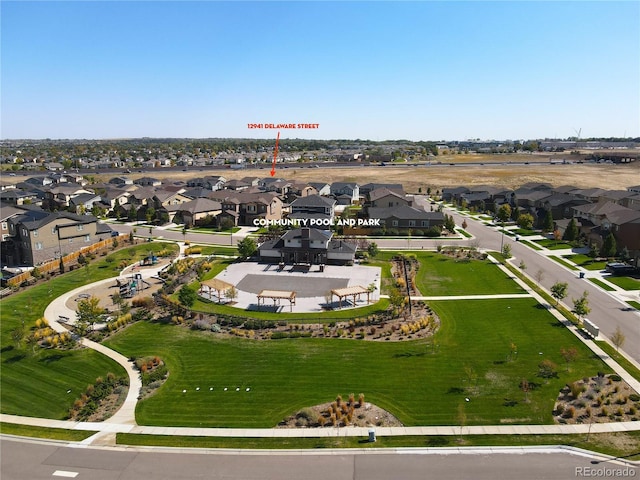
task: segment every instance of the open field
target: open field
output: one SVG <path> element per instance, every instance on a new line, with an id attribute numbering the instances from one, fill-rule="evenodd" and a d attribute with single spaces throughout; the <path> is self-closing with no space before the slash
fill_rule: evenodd
<path id="1" fill-rule="evenodd" d="M 407 425 L 456 425 L 459 405 L 464 405 L 468 424 L 529 423 L 552 423 L 551 411 L 560 387 L 585 376 L 611 371 L 545 310 L 530 298 L 521 299 L 430 302 L 442 320 L 442 327 L 432 341 L 383 342 L 331 339 L 307 339 L 263 341 L 219 337 L 209 332 L 198 332 L 166 324 L 137 323 L 110 338 L 105 344 L 127 356 L 159 355 L 171 371 L 168 379 L 155 395 L 139 403 L 136 414 L 139 423 L 153 425 L 252 427 L 271 427 L 301 408 L 327 402 L 339 395 L 364 392 L 366 400 L 389 411 Z M 545 358 L 558 364 L 557 377 L 544 379 L 537 376 L 538 365 Z M 577 347 L 579 357 L 567 372 L 560 355 L 561 347 Z M 527 403 L 519 385 L 523 377 L 535 386 Z M 508 359 L 512 342 L 517 346 L 518 354 Z"/>
<path id="2" fill-rule="evenodd" d="M 43 316 L 46 307 L 52 299 L 85 284 L 117 275 L 119 263 L 125 260 L 129 263 L 142 258 L 151 250 L 156 251 L 169 248 L 177 251 L 177 246 L 159 243 L 147 243 L 132 247 L 126 247 L 105 257 L 99 257 L 86 268 L 80 269 L 60 275 L 20 293 L 14 294 L 0 301 L 2 316 L 0 331 L 2 374 L 0 378 L 2 413 L 58 419 L 63 419 L 74 400 L 99 376 L 105 377 L 108 372 L 112 372 L 117 376 L 125 376 L 125 371 L 120 365 L 99 353 L 85 348 L 67 351 L 26 346 L 22 340 L 19 344 L 12 339 L 12 332 L 24 326 L 27 336 L 37 319 Z"/>
<path id="3" fill-rule="evenodd" d="M 519 157 L 482 155 L 457 155 L 446 157 L 438 157 L 437 161 L 441 161 L 443 165 L 422 166 L 380 167 L 312 168 L 278 167 L 276 177 L 299 181 L 324 181 L 328 183 L 339 181 L 356 181 L 360 184 L 371 182 L 402 183 L 407 192 L 417 192 L 420 187 L 424 193 L 429 186 L 433 191 L 448 187 L 466 185 L 493 185 L 515 188 L 527 182 L 546 182 L 554 186 L 571 185 L 581 188 L 623 189 L 638 183 L 636 179 L 640 174 L 640 162 L 622 165 L 602 164 L 577 164 L 565 165 L 535 164 L 527 165 L 510 163 L 526 161 Z M 229 169 L 195 169 L 188 171 L 164 171 L 160 169 L 128 175 L 133 178 L 145 176 L 153 176 L 165 181 L 183 180 L 204 175 L 223 175 L 229 179 L 237 179 L 247 176 L 269 176 L 269 167 L 264 169 L 233 170 Z M 548 155 L 526 156 L 532 161 L 547 161 Z M 116 174 L 102 174 L 94 176 L 101 181 L 107 181 Z M 452 166 L 447 163 L 469 162 L 473 160 L 476 165 Z M 500 162 L 506 165 L 480 165 L 484 162 Z"/>

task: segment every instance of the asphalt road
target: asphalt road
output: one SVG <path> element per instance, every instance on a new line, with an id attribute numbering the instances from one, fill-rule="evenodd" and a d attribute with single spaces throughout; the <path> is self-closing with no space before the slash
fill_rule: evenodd
<path id="1" fill-rule="evenodd" d="M 49 480 L 59 478 L 70 478 L 100 480 L 138 480 L 142 479 L 165 480 L 197 479 L 288 480 L 398 480 L 459 479 L 492 480 L 498 478 L 527 480 L 579 478 L 586 469 L 608 469 L 597 478 L 621 478 L 614 472 L 626 470 L 628 478 L 640 476 L 640 469 L 612 461 L 597 462 L 594 458 L 574 454 L 553 452 L 547 453 L 532 452 L 524 454 L 521 449 L 511 453 L 492 453 L 487 450 L 477 452 L 467 451 L 462 454 L 455 449 L 429 453 L 425 450 L 400 450 L 356 452 L 352 451 L 294 452 L 274 452 L 246 453 L 195 450 L 189 452 L 177 450 L 170 452 L 166 449 L 104 449 L 69 447 L 56 443 L 36 443 L 3 437 L 0 441 L 2 456 L 0 475 L 3 480 Z"/>

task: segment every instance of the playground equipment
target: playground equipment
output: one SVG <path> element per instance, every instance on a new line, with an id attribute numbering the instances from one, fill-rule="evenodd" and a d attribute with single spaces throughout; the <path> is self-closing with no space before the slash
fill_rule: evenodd
<path id="1" fill-rule="evenodd" d="M 153 254 L 150 254 L 142 260 L 140 262 L 140 266 L 149 266 L 157 264 L 158 262 L 157 256 Z"/>
<path id="2" fill-rule="evenodd" d="M 143 279 L 141 273 L 137 273 L 132 275 L 130 279 L 116 279 L 117 286 L 119 289 L 119 293 L 122 298 L 130 298 L 134 296 L 139 292 L 150 287 L 152 285 Z"/>

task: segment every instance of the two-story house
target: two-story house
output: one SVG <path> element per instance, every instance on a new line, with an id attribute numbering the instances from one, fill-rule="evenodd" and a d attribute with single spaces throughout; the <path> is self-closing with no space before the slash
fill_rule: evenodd
<path id="1" fill-rule="evenodd" d="M 287 218 L 298 219 L 328 219 L 329 222 L 333 222 L 334 218 L 336 201 L 332 198 L 318 195 L 309 195 L 309 196 L 297 198 L 290 205 L 290 213 Z"/>
<path id="2" fill-rule="evenodd" d="M 5 242 L 3 254 L 3 258 L 8 266 L 36 266 L 50 260 L 61 257 L 97 242 L 110 237 L 112 233 L 110 226 L 100 223 L 95 217 L 88 215 L 82 216 L 63 211 L 52 213 L 40 210 L 28 210 L 9 219 L 9 229 L 11 237 Z"/>

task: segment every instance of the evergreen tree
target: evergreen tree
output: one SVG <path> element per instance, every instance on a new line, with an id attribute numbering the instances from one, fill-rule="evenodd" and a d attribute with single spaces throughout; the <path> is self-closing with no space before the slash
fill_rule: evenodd
<path id="1" fill-rule="evenodd" d="M 545 214 L 542 226 L 542 230 L 545 232 L 550 232 L 554 230 L 554 223 L 551 211 L 547 210 Z"/>
<path id="2" fill-rule="evenodd" d="M 603 257 L 614 257 L 617 252 L 617 247 L 615 237 L 611 231 L 605 238 L 602 246 L 600 250 L 600 255 Z"/>
<path id="3" fill-rule="evenodd" d="M 571 242 L 577 240 L 579 236 L 579 232 L 575 218 L 572 218 L 565 231 L 562 238 L 563 240 Z"/>

